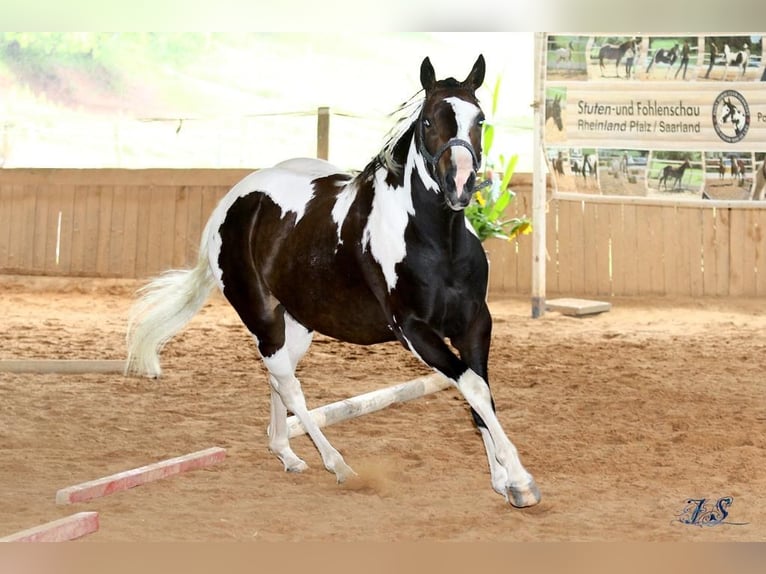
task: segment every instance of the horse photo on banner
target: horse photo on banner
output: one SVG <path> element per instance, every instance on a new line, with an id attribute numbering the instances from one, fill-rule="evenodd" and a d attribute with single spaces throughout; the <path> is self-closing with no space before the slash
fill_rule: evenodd
<path id="1" fill-rule="evenodd" d="M 747 81 L 762 80 L 763 63 L 762 58 L 762 38 L 758 36 L 711 36 L 704 39 L 704 64 L 707 70 L 701 79 L 719 81 Z"/>
<path id="2" fill-rule="evenodd" d="M 544 141 L 546 161 L 557 193 L 578 193 L 662 200 L 747 201 L 763 197 L 758 191 L 758 154 L 766 153 L 766 81 L 762 34 L 711 35 L 689 33 L 586 35 L 547 35 L 544 80 L 545 108 Z"/>
<path id="3" fill-rule="evenodd" d="M 548 39 L 547 66 L 547 80 L 564 80 L 587 79 L 587 59 L 586 54 L 587 40 L 579 36 L 565 36 L 549 35 Z"/>

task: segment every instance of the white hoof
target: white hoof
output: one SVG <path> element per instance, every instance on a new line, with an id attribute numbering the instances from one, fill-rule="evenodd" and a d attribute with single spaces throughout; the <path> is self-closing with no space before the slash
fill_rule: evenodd
<path id="1" fill-rule="evenodd" d="M 343 483 L 350 478 L 357 476 L 357 473 L 349 466 L 342 460 L 334 465 L 334 468 L 328 469 L 335 473 L 338 485 Z"/>
<path id="2" fill-rule="evenodd" d="M 283 463 L 285 472 L 293 472 L 297 473 L 302 472 L 308 469 L 308 465 L 289 448 L 281 453 L 271 449 L 269 450 Z"/>
<path id="3" fill-rule="evenodd" d="M 309 468 L 307 464 L 301 459 L 297 458 L 294 462 L 289 463 L 289 464 L 285 462 L 285 471 L 292 473 L 299 473 L 304 471 Z"/>
<path id="4" fill-rule="evenodd" d="M 509 502 L 515 507 L 520 508 L 533 506 L 539 503 L 541 499 L 541 494 L 533 478 L 528 484 L 520 487 L 511 486 L 508 488 L 507 495 Z"/>

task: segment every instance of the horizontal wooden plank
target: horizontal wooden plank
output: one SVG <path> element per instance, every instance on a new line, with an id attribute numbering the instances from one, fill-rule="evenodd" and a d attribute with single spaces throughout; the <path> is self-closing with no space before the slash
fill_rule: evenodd
<path id="1" fill-rule="evenodd" d="M 89 373 L 124 373 L 125 365 L 125 360 L 85 360 L 73 359 L 49 360 L 43 359 L 9 360 L 0 360 L 0 372 L 23 373 L 51 373 L 66 374 Z"/>
<path id="2" fill-rule="evenodd" d="M 99 529 L 99 513 L 92 510 L 75 514 L 37 526 L 0 538 L 0 542 L 61 542 L 73 540 L 95 532 Z"/>
<path id="3" fill-rule="evenodd" d="M 68 487 L 59 490 L 56 495 L 56 503 L 60 505 L 86 501 L 104 496 L 188 471 L 203 468 L 221 461 L 225 458 L 226 450 L 217 446 L 204 450 L 173 458 Z"/>

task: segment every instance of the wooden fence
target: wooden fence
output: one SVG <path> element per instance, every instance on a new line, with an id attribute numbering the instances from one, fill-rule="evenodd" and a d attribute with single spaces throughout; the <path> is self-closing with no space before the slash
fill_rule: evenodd
<path id="1" fill-rule="evenodd" d="M 691 296 L 766 296 L 766 203 L 754 202 L 728 207 L 713 207 L 700 202 L 686 204 L 682 201 L 663 204 L 647 201 L 626 201 L 612 197 L 579 197 L 575 194 L 560 194 L 557 198 L 548 200 L 546 286 L 547 295 L 596 297 L 646 295 Z M 491 292 L 531 293 L 531 242 L 523 238 L 516 245 L 492 240 L 488 244 L 492 270 Z M 525 189 L 518 195 L 512 208 L 517 213 L 531 213 L 531 191 Z"/>
<path id="2" fill-rule="evenodd" d="M 167 269 L 188 266 L 195 262 L 201 231 L 216 202 L 250 170 L 124 170 L 14 169 L 0 171 L 0 273 L 32 275 L 145 278 Z M 548 296 L 608 297 L 614 295 L 737 296 L 766 295 L 766 211 L 759 202 L 737 207 L 713 207 L 702 204 L 661 204 L 601 197 L 584 199 L 575 195 L 548 200 L 546 288 Z M 531 290 L 531 235 L 512 242 L 490 240 L 485 244 L 491 263 L 490 294 L 529 294 Z M 506 215 L 531 215 L 531 175 L 518 174 L 511 183 L 517 194 Z"/>
<path id="3" fill-rule="evenodd" d="M 248 170 L 112 170 L 15 169 L 0 171 L 0 273 L 129 278 L 145 278 L 172 267 L 182 267 L 195 263 L 200 236 L 208 216 L 218 201 Z"/>

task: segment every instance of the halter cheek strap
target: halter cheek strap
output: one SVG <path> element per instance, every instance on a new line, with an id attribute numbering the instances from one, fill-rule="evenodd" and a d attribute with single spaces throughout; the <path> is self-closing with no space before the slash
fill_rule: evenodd
<path id="1" fill-rule="evenodd" d="M 434 154 L 431 154 L 425 146 L 425 131 L 424 122 L 421 117 L 418 123 L 419 125 L 419 134 L 418 151 L 423 157 L 431 170 L 432 174 L 436 174 L 436 165 L 441 157 L 449 147 L 460 146 L 466 148 L 471 155 L 473 168 L 474 173 L 478 172 L 480 166 L 474 149 L 471 143 L 461 138 L 452 138 L 438 148 Z M 473 187 L 472 193 L 491 185 L 491 180 L 486 180 Z"/>

